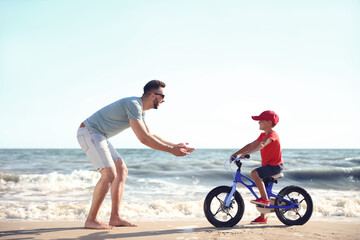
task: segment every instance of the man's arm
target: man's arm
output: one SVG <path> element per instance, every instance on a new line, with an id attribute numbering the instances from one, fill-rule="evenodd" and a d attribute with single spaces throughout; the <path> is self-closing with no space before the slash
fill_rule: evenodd
<path id="1" fill-rule="evenodd" d="M 150 133 L 148 128 L 144 122 L 140 120 L 129 119 L 130 125 L 135 134 L 139 140 L 140 142 L 149 147 L 154 149 L 166 152 L 168 152 L 176 156 L 184 156 L 189 154 L 190 153 L 178 146 L 166 141 L 158 139 L 156 136 Z"/>
<path id="2" fill-rule="evenodd" d="M 185 142 L 177 144 L 175 144 L 166 140 L 162 139 L 160 136 L 153 134 L 151 134 L 149 129 L 146 123 L 144 122 L 143 122 L 148 133 L 155 137 L 157 139 L 164 144 L 167 145 L 174 147 L 178 147 L 183 148 L 187 151 L 185 152 L 191 153 L 196 149 L 189 147 L 188 148 L 189 143 Z"/>
<path id="3" fill-rule="evenodd" d="M 158 140 L 164 144 L 168 145 L 172 147 L 176 146 L 178 144 L 175 144 L 165 140 L 158 136 L 154 134 L 150 133 L 150 131 L 146 123 L 144 121 L 143 123 L 148 133 L 149 134 L 150 134 Z"/>

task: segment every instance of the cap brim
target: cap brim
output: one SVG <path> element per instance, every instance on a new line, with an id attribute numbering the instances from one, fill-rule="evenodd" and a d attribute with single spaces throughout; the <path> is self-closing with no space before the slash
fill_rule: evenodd
<path id="1" fill-rule="evenodd" d="M 256 121 L 261 120 L 259 116 L 252 116 L 253 121 L 254 120 L 258 120 Z"/>

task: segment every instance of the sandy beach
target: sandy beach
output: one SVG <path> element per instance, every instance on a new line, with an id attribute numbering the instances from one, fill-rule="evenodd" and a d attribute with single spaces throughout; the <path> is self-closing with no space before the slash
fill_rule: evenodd
<path id="1" fill-rule="evenodd" d="M 310 221 L 306 224 L 302 226 L 286 226 L 276 220 L 272 220 L 266 225 L 249 225 L 249 221 L 243 220 L 233 228 L 225 228 L 221 229 L 213 227 L 205 220 L 197 221 L 169 221 L 147 222 L 136 222 L 140 226 L 136 228 L 127 228 L 123 227 L 110 230 L 89 230 L 83 228 L 83 222 L 64 222 L 60 221 L 54 222 L 0 222 L 0 239 L 79 239 L 88 240 L 121 239 L 143 240 L 158 239 L 177 239 L 175 240 L 206 239 L 269 239 L 337 239 L 348 240 L 360 239 L 360 222 L 324 221 Z"/>

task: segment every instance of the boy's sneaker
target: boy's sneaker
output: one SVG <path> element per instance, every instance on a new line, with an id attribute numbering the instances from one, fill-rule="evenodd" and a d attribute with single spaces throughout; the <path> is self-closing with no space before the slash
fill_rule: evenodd
<path id="1" fill-rule="evenodd" d="M 251 224 L 267 224 L 267 218 L 262 218 L 260 215 L 259 217 L 252 221 L 251 220 Z"/>
<path id="2" fill-rule="evenodd" d="M 270 206 L 270 201 L 268 200 L 266 200 L 262 198 L 259 198 L 255 200 L 251 200 L 251 204 L 252 203 L 263 206 L 268 207 Z"/>

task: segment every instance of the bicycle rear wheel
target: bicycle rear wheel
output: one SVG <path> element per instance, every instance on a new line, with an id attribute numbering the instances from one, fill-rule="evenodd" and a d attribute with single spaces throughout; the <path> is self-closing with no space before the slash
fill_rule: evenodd
<path id="1" fill-rule="evenodd" d="M 312 214 L 313 210 L 313 203 L 310 195 L 303 188 L 296 186 L 288 186 L 281 190 L 278 195 L 287 200 L 299 204 L 299 208 L 287 210 L 280 208 L 275 209 L 276 214 L 279 220 L 286 225 L 302 225 L 306 223 L 310 218 Z M 276 199 L 275 204 L 276 206 L 285 205 L 289 204 L 279 199 Z"/>
<path id="2" fill-rule="evenodd" d="M 225 207 L 225 200 L 226 196 L 230 193 L 232 188 L 227 186 L 219 186 L 210 191 L 206 197 L 204 203 L 204 212 L 207 219 L 213 226 L 218 227 L 232 227 L 238 223 L 241 219 L 243 215 L 244 211 L 244 203 L 243 199 L 240 194 L 236 190 L 233 196 L 231 196 L 231 203 L 229 207 Z"/>

